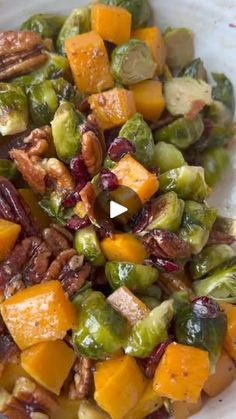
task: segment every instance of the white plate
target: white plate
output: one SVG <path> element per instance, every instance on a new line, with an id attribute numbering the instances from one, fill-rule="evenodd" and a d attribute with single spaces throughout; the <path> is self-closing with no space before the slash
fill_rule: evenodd
<path id="1" fill-rule="evenodd" d="M 236 90 L 236 0 L 150 0 L 155 16 L 155 20 L 160 27 L 164 29 L 168 26 L 185 26 L 190 28 L 195 32 L 196 38 L 196 56 L 201 56 L 205 63 L 209 71 L 224 72 L 232 79 Z M 67 12 L 76 7 L 87 4 L 89 0 L 0 0 L 0 30 L 14 28 L 29 16 L 34 13 L 39 12 L 58 12 L 62 13 Z M 236 217 L 236 166 L 236 144 L 231 147 L 232 153 L 232 165 L 225 175 L 224 179 L 215 191 L 210 201 L 220 209 L 221 214 Z M 210 400 L 199 414 L 194 416 L 195 419 L 210 419 L 212 416 L 215 419 L 234 419 L 236 416 L 236 402 L 235 398 L 236 386 L 236 381 L 222 394 L 216 398 Z"/>

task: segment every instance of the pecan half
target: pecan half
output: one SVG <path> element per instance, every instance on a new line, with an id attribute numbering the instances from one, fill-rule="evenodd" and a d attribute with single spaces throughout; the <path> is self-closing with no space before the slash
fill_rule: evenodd
<path id="1" fill-rule="evenodd" d="M 93 374 L 92 372 L 93 362 L 91 359 L 84 357 L 80 356 L 76 361 L 73 368 L 74 375 L 74 379 L 73 383 L 71 383 L 69 392 L 69 396 L 72 400 L 81 399 L 87 398 L 90 394 L 93 382 Z"/>
<path id="2" fill-rule="evenodd" d="M 72 243 L 73 241 L 73 237 L 70 232 L 61 226 L 60 226 L 56 224 L 52 224 L 49 228 L 45 228 L 43 231 L 43 237 L 48 247 L 52 252 L 53 256 L 58 256 L 61 252 L 70 248 L 71 248 Z"/>
<path id="3" fill-rule="evenodd" d="M 213 229 L 210 233 L 210 234 L 207 245 L 218 244 L 226 244 L 230 245 L 234 243 L 236 239 L 234 237 L 227 233 Z"/>
<path id="4" fill-rule="evenodd" d="M 82 146 L 81 150 L 82 156 L 89 173 L 91 176 L 95 176 L 100 171 L 102 164 L 104 156 L 103 149 L 101 144 L 98 138 L 93 131 L 87 131 L 82 135 L 82 139 L 81 140 Z"/>
<path id="5" fill-rule="evenodd" d="M 149 254 L 153 255 L 160 258 L 172 260 L 183 259 L 191 257 L 191 249 L 189 245 L 185 241 L 181 239 L 174 233 L 165 230 L 155 229 L 145 235 L 143 239 L 144 246 L 145 246 Z"/>
<path id="6" fill-rule="evenodd" d="M 5 32 L 0 32 L 0 80 L 6 80 L 29 72 L 42 65 L 48 58 L 45 50 L 45 46 L 39 35 L 34 32 L 28 31 L 17 32 L 13 31 L 9 31 Z"/>
<path id="7" fill-rule="evenodd" d="M 94 188 L 91 182 L 88 182 L 84 188 L 80 191 L 80 196 L 82 201 L 84 205 L 85 211 L 92 222 L 93 220 L 95 221 L 94 209 L 93 209 L 96 198 L 96 194 L 95 193 Z"/>

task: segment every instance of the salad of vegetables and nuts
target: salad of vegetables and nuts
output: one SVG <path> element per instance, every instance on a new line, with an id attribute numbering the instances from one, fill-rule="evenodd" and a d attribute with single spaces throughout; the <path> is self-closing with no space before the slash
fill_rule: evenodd
<path id="1" fill-rule="evenodd" d="M 36 14 L 28 18 L 19 29 L 0 32 L 0 382 L 0 412 L 8 419 L 162 419 L 172 416 L 184 419 L 202 409 L 202 395 L 212 397 L 223 391 L 234 380 L 236 355 L 236 254 L 232 246 L 236 238 L 236 221 L 221 217 L 217 210 L 207 205 L 207 199 L 229 164 L 228 146 L 236 132 L 234 122 L 235 102 L 233 85 L 224 73 L 208 74 L 201 59 L 194 56 L 194 35 L 188 28 L 167 28 L 164 33 L 150 21 L 151 11 L 147 0 L 100 0 L 74 10 L 68 16 Z M 98 205 L 103 206 L 103 196 L 129 209 L 122 217 L 99 216 Z"/>

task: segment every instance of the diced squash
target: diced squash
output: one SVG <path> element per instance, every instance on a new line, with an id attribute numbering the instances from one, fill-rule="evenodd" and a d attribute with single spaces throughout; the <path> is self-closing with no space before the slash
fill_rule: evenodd
<path id="1" fill-rule="evenodd" d="M 150 27 L 148 28 L 143 28 L 132 31 L 131 36 L 133 38 L 141 40 L 145 42 L 146 42 L 152 53 L 154 61 L 157 63 L 157 75 L 161 75 L 163 72 L 164 67 L 166 60 L 166 48 L 160 29 L 156 27 Z"/>
<path id="2" fill-rule="evenodd" d="M 58 395 L 59 395 L 61 388 L 71 369 L 76 357 L 75 352 L 62 340 L 57 340 L 55 341 L 42 342 L 25 350 L 21 354 L 21 364 L 24 369 L 34 380 L 47 389 Z"/>
<path id="3" fill-rule="evenodd" d="M 101 36 L 103 40 L 111 42 L 117 45 L 123 44 L 127 42 L 130 38 L 131 33 L 132 15 L 125 9 L 121 7 L 117 7 L 98 3 L 91 6 L 91 20 L 92 30 Z"/>
<path id="4" fill-rule="evenodd" d="M 18 237 L 21 230 L 21 226 L 12 222 L 4 220 L 5 219 L 0 219 L 0 262 L 8 255 L 13 248 L 16 242 Z"/>
<path id="5" fill-rule="evenodd" d="M 1 313 L 4 321 L 13 338 L 17 344 L 22 350 L 40 342 L 46 341 L 50 341 L 64 338 L 68 330 L 74 327 L 76 320 L 76 315 L 74 307 L 70 301 L 66 297 L 59 281 L 54 280 L 32 286 L 23 290 L 6 300 L 1 305 Z"/>
<path id="6" fill-rule="evenodd" d="M 94 115 L 96 116 L 100 124 L 101 128 L 105 130 L 113 128 L 121 125 L 125 123 L 136 111 L 134 96 L 132 92 L 123 88 L 115 88 L 99 94 L 90 95 L 89 102 Z"/>
<path id="7" fill-rule="evenodd" d="M 136 236 L 130 233 L 122 233 L 118 234 L 113 234 L 112 238 L 108 237 L 102 240 L 100 243 L 102 250 L 106 258 L 110 261 L 119 261 L 143 264 L 144 260 L 147 256 L 146 250 L 145 250 L 143 245 L 140 240 L 136 238 Z"/>
<path id="8" fill-rule="evenodd" d="M 52 221 L 46 213 L 40 206 L 38 202 L 39 200 L 36 194 L 30 189 L 25 188 L 23 189 L 19 189 L 18 191 L 31 210 L 33 216 L 36 221 L 38 226 L 42 229 L 47 228 Z"/>
<path id="9" fill-rule="evenodd" d="M 99 35 L 92 31 L 86 33 L 74 36 L 65 40 L 65 49 L 72 72 L 75 83 L 78 89 L 79 90 L 85 93 L 96 93 L 113 87 L 114 83 L 110 70 L 108 55 L 103 40 Z"/>
<path id="10" fill-rule="evenodd" d="M 187 419 L 191 416 L 197 413 L 201 410 L 202 406 L 202 401 L 201 397 L 200 397 L 197 403 L 192 403 L 182 402 L 178 401 L 173 403 L 174 419 Z"/>
<path id="11" fill-rule="evenodd" d="M 147 384 L 146 380 L 133 357 L 127 356 L 122 356 L 124 357 L 114 360 L 108 360 L 97 364 L 95 374 L 94 372 L 95 388 L 95 399 L 98 405 L 114 419 L 121 419 L 134 407 L 144 391 Z"/>
<path id="12" fill-rule="evenodd" d="M 78 414 L 79 406 L 81 401 L 79 400 L 71 400 L 64 396 L 61 396 L 57 398 L 58 403 L 58 407 L 55 411 L 51 413 L 50 418 L 53 419 L 78 419 Z"/>
<path id="13" fill-rule="evenodd" d="M 133 93 L 136 105 L 137 112 L 141 113 L 145 119 L 153 122 L 158 120 L 161 116 L 165 108 L 165 101 L 162 92 L 162 82 L 155 80 L 147 80 L 131 86 L 130 87 Z"/>
<path id="14" fill-rule="evenodd" d="M 0 377 L 0 387 L 2 387 L 9 392 L 12 393 L 15 383 L 16 382 L 18 378 L 23 377 L 29 378 L 29 376 L 26 372 L 22 367 L 19 361 L 17 359 L 17 362 L 10 362 L 6 364 L 2 373 Z"/>
<path id="15" fill-rule="evenodd" d="M 158 409 L 163 404 L 162 400 L 153 389 L 153 384 L 152 380 L 150 380 L 144 392 L 139 400 L 133 409 L 126 415 L 124 419 L 142 419 L 149 415 Z"/>
<path id="16" fill-rule="evenodd" d="M 224 311 L 227 317 L 227 330 L 224 343 L 224 346 L 226 350 L 233 359 L 236 360 L 236 306 L 228 303 L 221 303 L 221 307 Z"/>
<path id="17" fill-rule="evenodd" d="M 210 369 L 208 352 L 194 347 L 178 344 L 174 342 L 168 346 L 155 373 L 154 382 L 154 389 L 158 395 L 169 398 L 175 401 L 185 401 L 191 403 L 197 403 L 199 399 L 203 386 L 209 375 Z"/>
<path id="18" fill-rule="evenodd" d="M 138 162 L 131 156 L 127 154 L 112 168 L 112 172 L 116 175 L 118 179 L 119 185 L 128 187 L 129 188 L 136 192 L 143 204 L 147 201 L 158 191 L 159 183 L 156 174 L 151 173 Z"/>
<path id="19" fill-rule="evenodd" d="M 220 357 L 216 366 L 216 370 L 214 374 L 210 375 L 208 379 L 204 385 L 203 390 L 211 397 L 216 396 L 225 390 L 231 383 L 234 379 L 235 375 L 235 366 L 233 361 L 227 353 L 226 351 L 223 351 Z"/>
<path id="20" fill-rule="evenodd" d="M 138 298 L 126 287 L 122 286 L 112 293 L 107 299 L 114 309 L 119 312 L 122 316 L 126 317 L 131 325 L 133 325 L 144 318 L 147 317 L 150 312 L 149 308 Z"/>

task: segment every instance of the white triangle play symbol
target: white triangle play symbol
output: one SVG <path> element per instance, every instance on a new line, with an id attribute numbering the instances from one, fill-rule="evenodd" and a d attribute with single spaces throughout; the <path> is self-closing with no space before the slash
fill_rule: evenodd
<path id="1" fill-rule="evenodd" d="M 128 208 L 125 207 L 121 205 L 114 201 L 110 201 L 110 218 L 112 219 L 128 211 Z"/>

